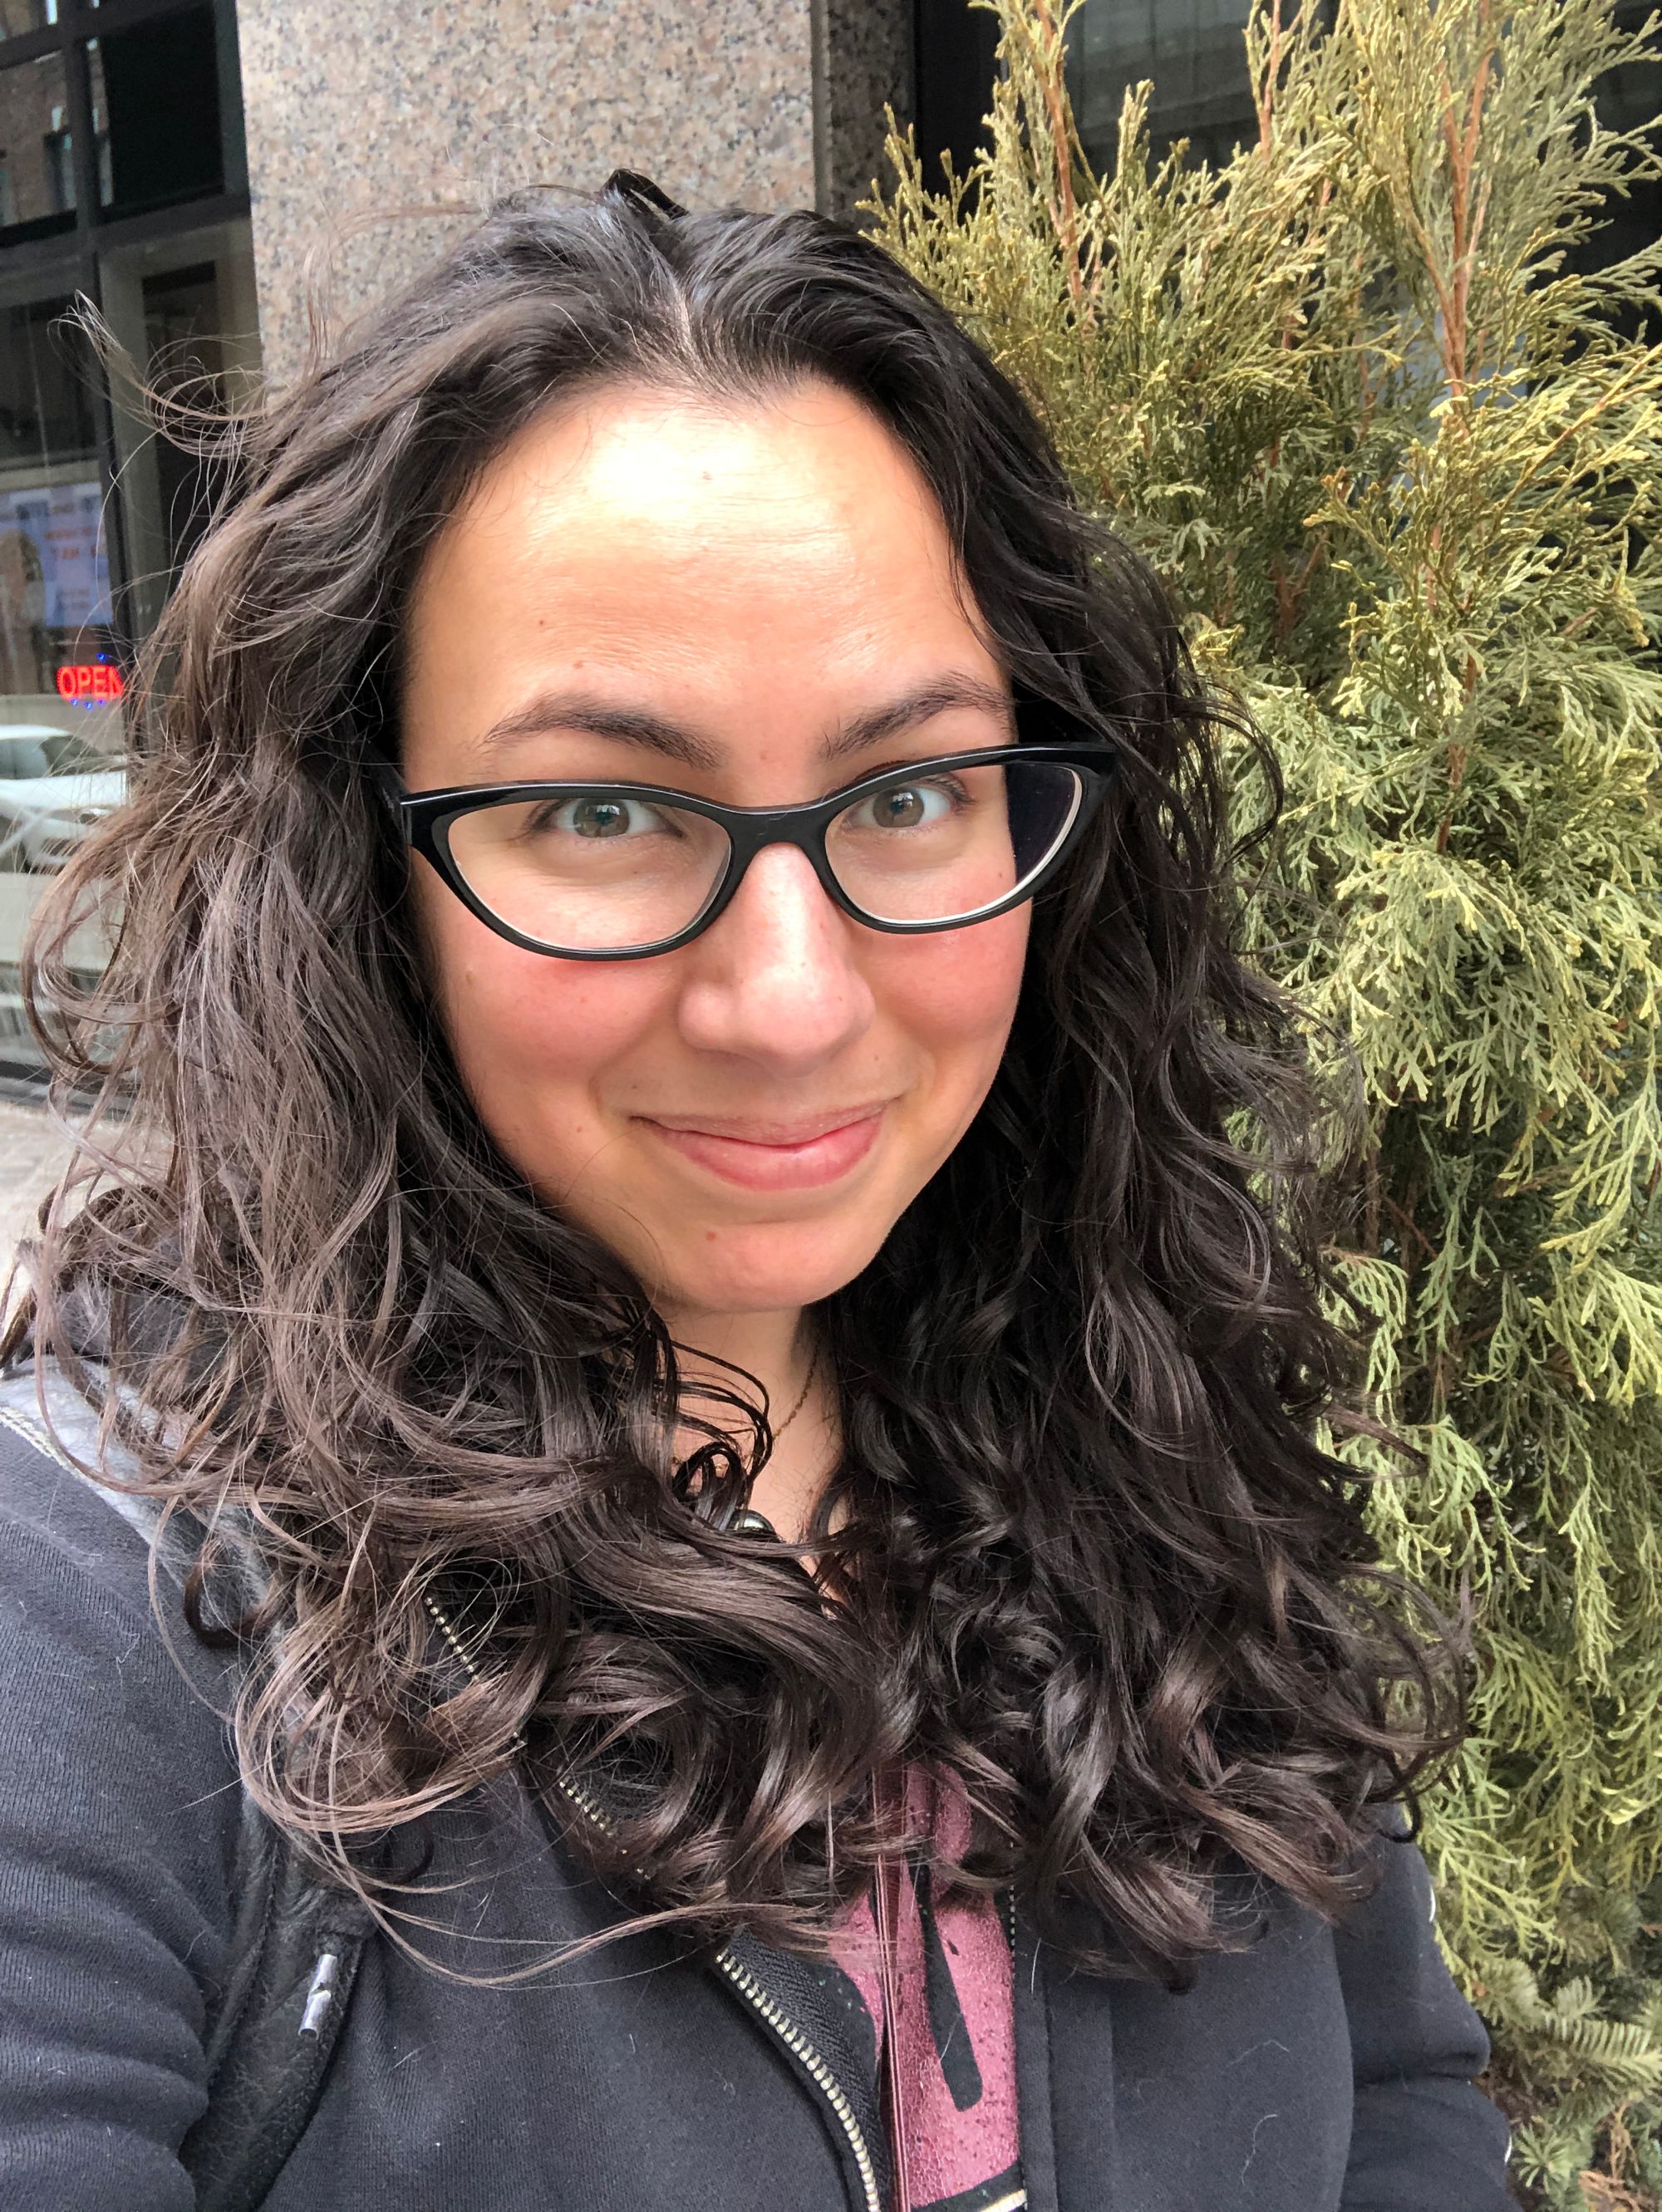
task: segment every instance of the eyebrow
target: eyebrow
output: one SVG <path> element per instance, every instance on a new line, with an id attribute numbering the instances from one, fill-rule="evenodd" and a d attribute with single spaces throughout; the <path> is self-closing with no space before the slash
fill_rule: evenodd
<path id="1" fill-rule="evenodd" d="M 973 677 L 954 675 L 941 678 L 912 690 L 888 706 L 874 709 L 848 723 L 829 738 L 822 750 L 827 761 L 838 761 L 886 740 L 943 711 L 965 707 L 986 711 L 1008 722 L 1014 714 L 1013 701 L 1001 688 Z"/>
<path id="2" fill-rule="evenodd" d="M 609 707 L 583 696 L 548 694 L 495 723 L 480 740 L 483 749 L 492 750 L 527 738 L 563 731 L 577 731 L 630 743 L 696 769 L 712 770 L 721 766 L 721 754 L 691 730 L 644 710 Z"/>
<path id="3" fill-rule="evenodd" d="M 643 709 L 608 706 L 585 695 L 545 694 L 490 726 L 480 741 L 483 750 L 496 749 L 529 737 L 572 730 L 629 743 L 696 770 L 714 771 L 722 765 L 721 752 L 689 727 Z M 828 737 L 822 749 L 823 758 L 833 762 L 852 757 L 948 709 L 967 708 L 985 711 L 1008 721 L 1014 711 L 1011 698 L 999 686 L 965 674 L 934 678 L 891 702 L 846 722 Z"/>

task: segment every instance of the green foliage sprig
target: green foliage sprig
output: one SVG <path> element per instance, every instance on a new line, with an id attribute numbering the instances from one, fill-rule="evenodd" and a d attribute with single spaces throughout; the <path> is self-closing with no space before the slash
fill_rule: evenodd
<path id="1" fill-rule="evenodd" d="M 1112 170 L 1096 174 L 1075 131 L 1063 67 L 1068 15 L 1042 0 L 998 0 L 1003 58 L 983 154 L 940 195 L 927 191 L 910 139 L 892 138 L 892 185 L 870 204 L 880 236 L 973 328 L 1037 403 L 1081 495 L 1154 557 L 1183 607 L 1198 661 L 1275 738 L 1291 794 L 1277 845 L 1244 909 L 1249 941 L 1310 1011 L 1312 1038 L 1342 1037 L 1367 1086 L 1367 1145 L 1354 1230 L 1333 1259 L 1346 1292 L 1375 1318 L 1370 1378 L 1389 1418 L 1423 1457 L 1414 1480 L 1366 1436 L 1337 1448 L 1379 1476 L 1372 1510 L 1389 1553 L 1451 1604 L 1475 1603 L 1480 1658 L 1472 1737 L 1428 1828 L 1452 1955 L 1497 2031 L 1496 2086 L 1521 2119 L 1516 2168 L 1550 2205 L 1613 2204 L 1662 2173 L 1662 246 L 1595 271 L 1585 247 L 1616 196 L 1659 173 L 1658 135 L 1602 128 L 1593 92 L 1607 71 L 1657 57 L 1653 24 L 1627 30 L 1604 0 L 1338 0 L 1336 9 L 1261 4 L 1245 40 L 1257 135 L 1221 168 L 1149 147 L 1147 86 L 1127 92 Z M 1262 807 L 1245 754 L 1237 764 L 1244 820 Z"/>

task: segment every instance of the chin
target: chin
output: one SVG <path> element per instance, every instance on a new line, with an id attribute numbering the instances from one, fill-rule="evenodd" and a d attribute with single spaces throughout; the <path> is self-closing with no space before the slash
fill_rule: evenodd
<path id="1" fill-rule="evenodd" d="M 881 1237 L 857 1243 L 843 1235 L 822 1240 L 805 1232 L 805 1224 L 716 1231 L 704 1251 L 685 1255 L 663 1283 L 661 1294 L 667 1304 L 712 1314 L 774 1312 L 813 1304 L 843 1288 L 861 1273 L 881 1247 Z"/>

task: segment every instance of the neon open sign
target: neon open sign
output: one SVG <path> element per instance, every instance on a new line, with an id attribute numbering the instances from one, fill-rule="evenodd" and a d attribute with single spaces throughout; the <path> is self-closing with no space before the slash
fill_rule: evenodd
<path id="1" fill-rule="evenodd" d="M 64 665 L 57 671 L 56 685 L 59 695 L 66 700 L 119 700 L 125 696 L 125 682 L 118 667 L 104 663 Z"/>

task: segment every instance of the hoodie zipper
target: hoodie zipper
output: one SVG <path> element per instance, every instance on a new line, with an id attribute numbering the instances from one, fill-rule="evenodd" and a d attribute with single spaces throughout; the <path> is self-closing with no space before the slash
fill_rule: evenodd
<path id="1" fill-rule="evenodd" d="M 817 2050 L 765 1993 L 752 1974 L 726 1948 L 715 1958 L 715 1965 L 801 2064 L 821 2092 L 845 2135 L 857 2166 L 867 2212 L 883 2212 L 871 2151 L 845 2093 Z"/>
<path id="2" fill-rule="evenodd" d="M 871 2151 L 847 2094 L 819 2051 L 765 1991 L 753 1975 L 725 1945 L 713 1961 L 716 1968 L 813 2081 L 842 2130 L 855 2164 L 864 2198 L 864 2212 L 882 2212 L 881 2197 Z M 605 1835 L 614 1832 L 607 1817 L 588 1793 L 568 1778 L 561 1776 L 557 1787 L 582 1815 Z M 478 1679 L 472 1661 L 444 1613 L 429 1595 L 425 1607 L 452 1651 L 472 1680 Z"/>
<path id="3" fill-rule="evenodd" d="M 872 2154 L 847 2094 L 817 2048 L 766 1993 L 752 1972 L 724 1946 L 713 1964 L 807 2072 L 829 2105 L 847 2140 L 859 2174 L 867 2212 L 883 2212 Z M 589 1794 L 568 1778 L 562 1777 L 557 1786 L 583 1816 L 604 1833 L 613 1834 L 611 1822 Z"/>

